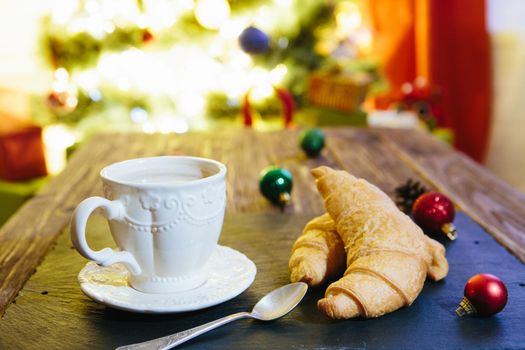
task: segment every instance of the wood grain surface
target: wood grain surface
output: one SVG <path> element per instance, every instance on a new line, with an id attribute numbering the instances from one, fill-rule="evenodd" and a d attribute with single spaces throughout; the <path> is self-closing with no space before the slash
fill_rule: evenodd
<path id="1" fill-rule="evenodd" d="M 325 288 L 311 289 L 298 307 L 282 319 L 267 323 L 243 320 L 210 332 L 183 345 L 184 349 L 456 349 L 522 349 L 525 342 L 525 334 L 522 330 L 525 319 L 525 266 L 495 242 L 493 238 L 461 212 L 454 223 L 464 232 L 462 238 L 452 242 L 445 242 L 451 271 L 446 279 L 438 283 L 427 282 L 422 292 L 411 306 L 373 320 L 351 320 L 338 322 L 329 319 L 317 311 L 316 302 L 323 294 Z M 292 244 L 311 215 L 293 214 L 231 214 L 226 219 L 219 243 L 241 251 L 254 261 L 258 270 L 254 283 L 240 296 L 214 307 L 187 313 L 160 315 L 135 314 L 112 309 L 96 303 L 81 293 L 76 275 L 87 262 L 71 246 L 67 229 L 59 238 L 57 244 L 22 290 L 19 296 L 0 322 L 0 350 L 58 349 L 113 349 L 118 346 L 147 340 L 191 328 L 235 312 L 249 310 L 259 298 L 271 290 L 289 282 L 287 264 Z M 504 280 L 509 292 L 509 302 L 501 314 L 488 318 L 458 318 L 454 311 L 462 296 L 464 283 L 469 277 L 478 272 L 495 273 Z M 105 219 L 95 215 L 87 227 L 88 237 L 99 248 L 112 242 Z"/>
<path id="2" fill-rule="evenodd" d="M 437 142 L 425 143 L 427 136 L 416 132 L 408 138 L 405 132 L 392 131 L 383 134 L 389 144 L 396 152 L 417 174 L 431 182 L 439 191 L 444 193 L 454 200 L 455 204 L 493 235 L 497 241 L 518 257 L 521 261 L 525 262 L 525 195 L 498 178 L 465 155 L 457 152 L 452 152 L 447 145 Z M 421 147 L 422 143 L 426 147 Z"/>
<path id="3" fill-rule="evenodd" d="M 259 193 L 258 180 L 262 169 L 272 164 L 288 168 L 294 176 L 292 203 L 285 209 L 285 213 L 303 213 L 313 215 L 323 211 L 322 203 L 309 172 L 311 168 L 323 164 L 349 171 L 374 183 L 391 195 L 395 187 L 411 177 L 447 194 L 459 206 L 521 260 L 525 262 L 525 197 L 477 164 L 426 134 L 408 130 L 392 130 L 342 128 L 327 130 L 327 145 L 319 158 L 307 159 L 298 146 L 298 129 L 264 133 L 251 130 L 227 129 L 218 133 L 196 133 L 163 135 L 131 134 L 108 134 L 96 136 L 73 155 L 66 169 L 21 208 L 0 230 L 0 314 L 4 313 L 7 307 L 46 255 L 60 233 L 68 223 L 73 210 L 80 201 L 89 196 L 102 194 L 98 174 L 102 167 L 117 161 L 136 157 L 164 155 L 187 155 L 207 157 L 219 160 L 228 166 L 227 187 L 227 209 L 229 213 L 278 213 L 279 209 L 271 206 Z"/>

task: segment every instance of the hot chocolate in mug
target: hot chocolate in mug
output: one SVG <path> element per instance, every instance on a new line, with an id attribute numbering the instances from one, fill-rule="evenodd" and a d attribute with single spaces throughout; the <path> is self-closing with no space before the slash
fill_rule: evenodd
<path id="1" fill-rule="evenodd" d="M 167 156 L 126 160 L 107 166 L 99 173 L 103 183 L 104 197 L 90 197 L 81 202 L 74 212 L 71 223 L 71 238 L 75 247 L 83 256 L 104 266 L 122 262 L 130 272 L 130 285 L 140 291 L 150 293 L 167 293 L 193 289 L 204 283 L 207 278 L 207 263 L 217 245 L 223 222 L 226 203 L 225 177 L 227 170 L 224 165 L 214 160 L 194 157 Z M 108 220 L 112 236 L 119 249 L 105 248 L 96 252 L 88 246 L 86 239 L 86 226 L 89 216 L 100 207 Z"/>

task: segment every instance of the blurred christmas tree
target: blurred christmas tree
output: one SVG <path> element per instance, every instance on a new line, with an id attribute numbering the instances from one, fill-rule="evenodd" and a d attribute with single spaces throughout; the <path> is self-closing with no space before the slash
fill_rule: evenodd
<path id="1" fill-rule="evenodd" d="M 363 87 L 375 78 L 375 66 L 365 59 L 371 48 L 372 37 L 362 18 L 361 11 L 356 1 L 300 0 L 90 0 L 61 2 L 44 21 L 43 42 L 47 57 L 54 70 L 55 79 L 45 102 L 35 115 L 41 124 L 67 124 L 84 134 L 105 130 L 141 130 L 147 132 L 186 132 L 189 128 L 198 129 L 206 128 L 220 120 L 235 118 L 254 108 L 262 115 L 274 115 L 291 103 L 285 96 L 292 96 L 295 103 L 301 105 L 307 95 L 315 102 L 317 91 L 306 91 L 312 73 L 324 69 L 328 71 L 325 76 L 349 77 Z M 320 103 L 329 90 L 322 88 Z"/>

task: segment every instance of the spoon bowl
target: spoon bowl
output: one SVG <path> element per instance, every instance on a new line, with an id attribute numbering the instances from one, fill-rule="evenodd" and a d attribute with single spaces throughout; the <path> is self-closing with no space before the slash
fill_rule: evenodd
<path id="1" fill-rule="evenodd" d="M 256 303 L 251 312 L 239 312 L 188 330 L 183 331 L 167 336 L 140 343 L 118 347 L 116 350 L 139 350 L 154 349 L 165 350 L 170 349 L 198 336 L 211 330 L 236 320 L 244 318 L 251 318 L 263 321 L 270 321 L 284 316 L 296 307 L 302 299 L 306 293 L 308 288 L 306 283 L 301 282 L 297 282 L 283 286 L 272 291 L 264 296 Z"/>
<path id="2" fill-rule="evenodd" d="M 257 302 L 253 308 L 251 313 L 251 317 L 263 321 L 270 321 L 284 316 L 297 306 L 307 292 L 307 286 L 304 282 L 299 282 L 286 285 L 274 290 L 266 295 Z"/>

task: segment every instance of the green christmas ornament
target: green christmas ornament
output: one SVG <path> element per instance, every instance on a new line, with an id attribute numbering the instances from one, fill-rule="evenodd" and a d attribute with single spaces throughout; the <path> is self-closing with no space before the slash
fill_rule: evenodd
<path id="1" fill-rule="evenodd" d="M 285 206 L 290 200 L 293 181 L 291 173 L 285 169 L 277 167 L 270 167 L 263 170 L 259 183 L 259 187 L 262 194 L 271 202 L 276 205 Z"/>
<path id="2" fill-rule="evenodd" d="M 301 147 L 307 155 L 309 157 L 315 157 L 319 155 L 325 144 L 325 134 L 321 129 L 317 128 L 308 129 L 303 131 L 300 135 L 299 141 Z"/>

